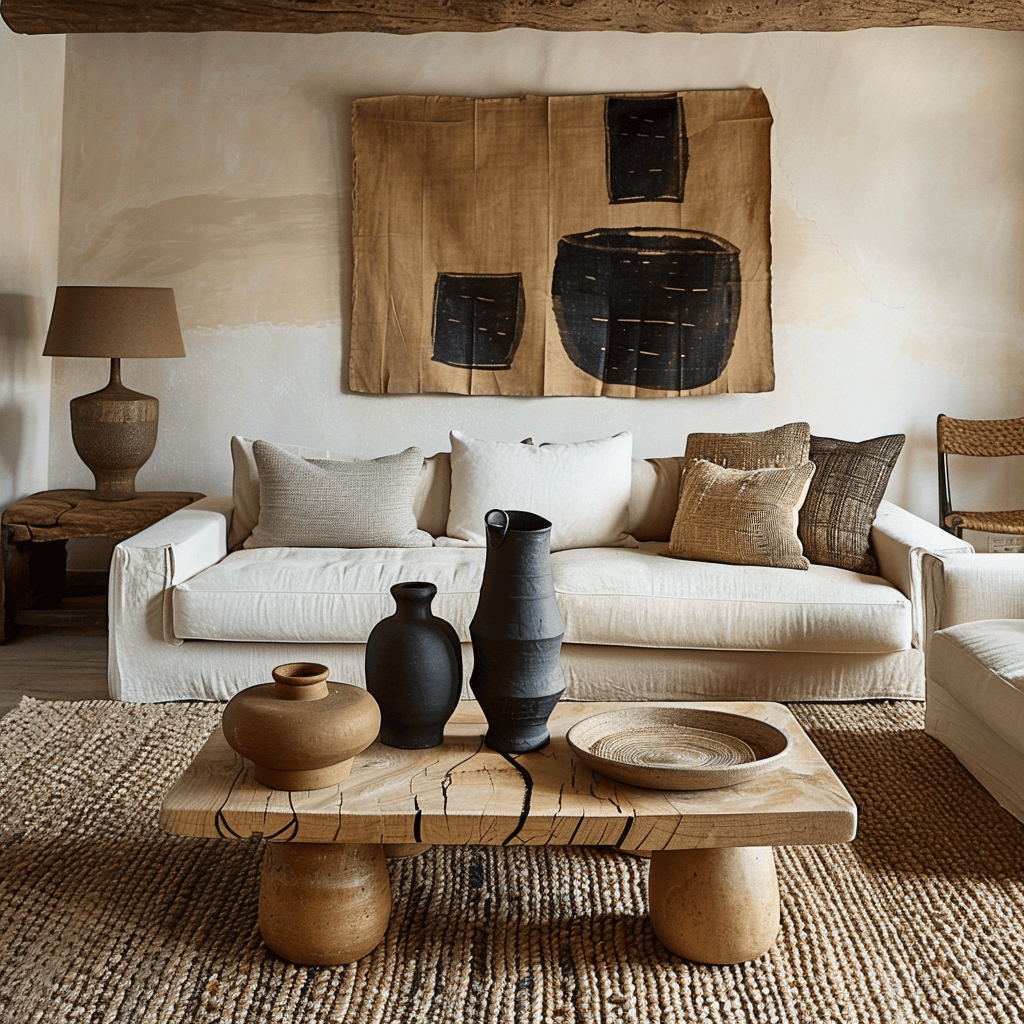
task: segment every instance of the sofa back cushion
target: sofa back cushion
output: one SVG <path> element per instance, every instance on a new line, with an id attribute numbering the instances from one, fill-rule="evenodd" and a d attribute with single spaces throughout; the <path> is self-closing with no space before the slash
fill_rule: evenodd
<path id="1" fill-rule="evenodd" d="M 638 541 L 668 541 L 677 508 L 680 474 L 684 459 L 680 456 L 631 460 L 631 480 L 628 533 Z M 237 550 L 252 533 L 259 521 L 260 489 L 258 472 L 252 450 L 253 440 L 237 434 L 231 438 L 233 477 L 232 495 L 234 510 L 228 536 L 228 550 Z M 450 452 L 439 452 L 425 460 L 414 499 L 413 509 L 419 529 L 439 538 L 445 535 L 450 510 L 451 466 Z M 357 456 L 333 450 L 317 449 L 304 446 L 279 444 L 280 448 L 308 459 L 334 459 L 354 461 Z"/>
<path id="2" fill-rule="evenodd" d="M 629 534 L 638 541 L 668 541 L 677 509 L 681 472 L 685 459 L 681 456 L 632 460 Z"/>
<path id="3" fill-rule="evenodd" d="M 426 531 L 435 537 L 443 536 L 446 529 L 449 512 L 451 485 L 451 469 L 450 452 L 441 452 L 425 459 L 414 500 L 413 509 L 419 529 Z"/>

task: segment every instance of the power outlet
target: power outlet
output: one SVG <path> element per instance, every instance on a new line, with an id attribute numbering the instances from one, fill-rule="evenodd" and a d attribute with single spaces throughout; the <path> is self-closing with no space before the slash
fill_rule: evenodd
<path id="1" fill-rule="evenodd" d="M 989 534 L 989 547 L 988 549 L 990 553 L 1022 553 L 1022 537 L 1014 535 Z"/>

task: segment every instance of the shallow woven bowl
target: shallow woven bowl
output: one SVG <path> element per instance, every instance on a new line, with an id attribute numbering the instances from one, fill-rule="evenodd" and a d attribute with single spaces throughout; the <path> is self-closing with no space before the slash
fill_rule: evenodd
<path id="1" fill-rule="evenodd" d="M 746 715 L 696 708 L 639 707 L 606 712 L 585 719 L 569 729 L 566 738 L 571 748 L 588 767 L 616 781 L 647 788 L 667 790 L 699 790 L 726 787 L 751 780 L 774 769 L 785 756 L 790 744 L 787 736 L 774 726 Z"/>

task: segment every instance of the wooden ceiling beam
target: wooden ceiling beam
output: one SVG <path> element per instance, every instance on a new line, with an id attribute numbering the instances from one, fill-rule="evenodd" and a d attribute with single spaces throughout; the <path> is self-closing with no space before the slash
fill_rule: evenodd
<path id="1" fill-rule="evenodd" d="M 0 15 L 14 32 L 32 34 L 238 31 L 312 33 L 360 31 L 408 34 L 436 31 L 488 31 L 516 27 L 561 31 L 698 32 L 840 31 L 875 27 L 950 26 L 1007 30 L 1024 30 L 1024 2 L 1018 0 L 845 0 L 559 0 L 279 0 L 0 0 Z"/>

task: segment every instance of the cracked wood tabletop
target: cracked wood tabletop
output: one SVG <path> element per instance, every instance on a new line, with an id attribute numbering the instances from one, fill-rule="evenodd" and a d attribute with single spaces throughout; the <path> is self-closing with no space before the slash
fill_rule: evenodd
<path id="1" fill-rule="evenodd" d="M 272 842 L 381 844 L 582 845 L 609 846 L 624 850 L 670 850 L 847 842 L 856 833 L 856 807 L 843 785 L 788 710 L 780 704 L 745 702 L 685 704 L 654 701 L 660 706 L 706 707 L 759 717 L 789 735 L 792 748 L 778 768 L 750 782 L 721 789 L 683 792 L 646 789 L 615 782 L 593 771 L 575 756 L 564 737 L 570 726 L 594 714 L 632 706 L 628 703 L 560 701 L 550 719 L 551 742 L 542 750 L 520 755 L 503 755 L 484 746 L 485 719 L 475 701 L 462 701 L 446 728 L 444 745 L 424 750 L 401 750 L 376 742 L 356 757 L 350 777 L 334 787 L 312 791 L 274 791 L 254 782 L 252 765 L 232 751 L 218 728 L 164 800 L 160 820 L 163 829 L 178 834 L 236 839 L 263 838 Z"/>

